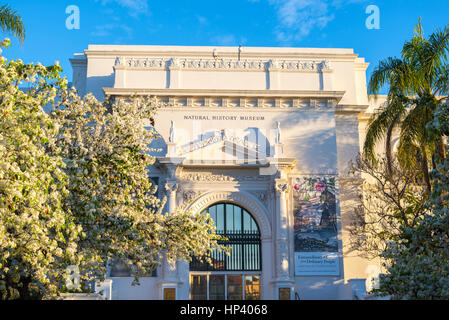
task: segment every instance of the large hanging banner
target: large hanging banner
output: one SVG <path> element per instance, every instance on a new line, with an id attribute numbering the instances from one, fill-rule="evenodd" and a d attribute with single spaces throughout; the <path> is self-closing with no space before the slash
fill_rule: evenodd
<path id="1" fill-rule="evenodd" d="M 295 274 L 298 276 L 336 276 L 340 274 L 339 267 L 338 240 L 338 235 L 336 213 L 336 198 L 335 177 L 330 176 L 310 177 L 301 176 L 293 178 L 293 208 L 295 222 L 294 226 L 295 244 Z"/>

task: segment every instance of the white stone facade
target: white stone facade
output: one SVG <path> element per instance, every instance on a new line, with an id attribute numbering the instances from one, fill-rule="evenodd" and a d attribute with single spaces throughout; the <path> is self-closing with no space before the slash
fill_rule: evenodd
<path id="1" fill-rule="evenodd" d="M 356 189 L 361 185 L 361 180 L 348 174 L 348 162 L 359 153 L 364 127 L 359 125 L 359 116 L 370 107 L 366 89 L 366 71 L 368 64 L 350 49 L 255 48 L 212 47 L 140 46 L 121 46 L 91 45 L 84 53 L 75 55 L 71 61 L 73 69 L 73 83 L 82 95 L 91 92 L 101 100 L 106 95 L 118 98 L 139 95 L 156 96 L 165 103 L 154 118 L 156 129 L 163 137 L 154 142 L 156 163 L 151 169 L 151 176 L 158 179 L 160 192 L 167 192 L 167 212 L 186 202 L 189 210 L 201 211 L 216 203 L 233 203 L 247 210 L 259 225 L 261 241 L 261 299 L 279 299 L 279 287 L 290 290 L 290 299 L 354 299 L 354 282 L 359 288 L 361 279 L 366 279 L 372 262 L 361 259 L 348 250 L 348 218 L 357 203 Z M 176 288 L 176 299 L 191 299 L 189 264 L 181 262 L 174 267 L 164 265 L 157 270 L 157 277 L 142 278 L 140 286 L 131 287 L 132 277 L 112 277 L 112 299 L 163 299 L 163 288 Z M 330 238 L 320 239 L 325 210 L 336 212 L 326 224 L 335 228 Z M 309 207 L 321 210 L 321 221 L 311 222 L 302 213 L 311 201 L 319 201 Z M 316 238 L 329 255 L 309 249 L 300 254 L 306 243 Z M 312 227 L 305 232 L 308 222 Z M 323 269 L 320 263 L 329 263 Z M 308 180 L 309 187 L 302 185 Z"/>

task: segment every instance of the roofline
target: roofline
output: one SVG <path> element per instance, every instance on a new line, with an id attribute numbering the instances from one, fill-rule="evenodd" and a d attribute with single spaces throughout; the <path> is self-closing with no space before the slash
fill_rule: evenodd
<path id="1" fill-rule="evenodd" d="M 201 46 L 170 46 L 148 45 L 89 45 L 87 50 L 83 50 L 86 56 L 113 57 L 120 56 L 171 56 L 204 56 L 211 57 L 215 54 L 219 57 L 235 57 L 239 55 L 239 47 Z M 354 53 L 354 49 L 340 48 L 305 48 L 283 47 L 242 47 L 240 53 L 241 58 L 261 57 L 298 58 L 333 58 L 356 59 L 359 55 Z"/>

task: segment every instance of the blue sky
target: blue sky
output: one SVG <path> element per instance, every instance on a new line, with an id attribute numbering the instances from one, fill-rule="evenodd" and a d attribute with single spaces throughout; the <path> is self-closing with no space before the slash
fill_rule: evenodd
<path id="1" fill-rule="evenodd" d="M 23 17 L 27 34 L 23 46 L 14 39 L 12 48 L 3 52 L 8 59 L 20 58 L 26 62 L 41 62 L 46 65 L 59 61 L 62 65 L 66 76 L 71 80 L 72 74 L 69 59 L 75 52 L 82 52 L 90 44 L 192 45 L 221 46 L 233 46 L 306 47 L 352 48 L 369 62 L 368 76 L 379 60 L 400 54 L 403 43 L 413 35 L 413 27 L 422 16 L 424 29 L 427 35 L 449 23 L 449 0 L 249 0 L 229 0 L 225 1 L 201 0 L 178 1 L 144 0 L 14 0 L 6 2 Z M 76 30 L 67 30 L 66 25 L 68 5 L 76 5 L 80 11 L 80 28 Z M 369 15 L 365 9 L 370 5 L 376 5 L 380 11 L 380 29 L 367 29 L 365 22 Z"/>

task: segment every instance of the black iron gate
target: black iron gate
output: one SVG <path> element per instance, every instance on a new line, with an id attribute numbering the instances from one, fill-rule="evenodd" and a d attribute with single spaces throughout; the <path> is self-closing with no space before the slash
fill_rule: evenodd
<path id="1" fill-rule="evenodd" d="M 217 227 L 216 233 L 228 239 L 228 241 L 219 241 L 220 244 L 231 248 L 229 257 L 224 251 L 215 251 L 211 253 L 212 264 L 193 257 L 190 267 L 191 271 L 261 271 L 261 242 L 259 229 L 255 221 L 249 213 L 244 209 L 233 204 L 217 204 L 207 209 L 212 218 L 217 220 L 221 219 L 223 223 Z M 221 205 L 222 211 L 212 209 Z M 232 216 L 232 227 L 229 226 L 230 222 L 228 218 Z M 242 216 L 236 218 L 236 212 Z M 235 220 L 239 221 L 239 225 L 235 225 Z M 233 210 L 232 214 L 229 213 L 229 210 Z"/>

